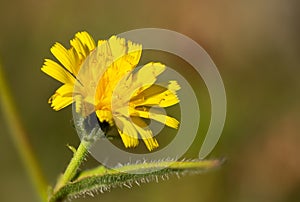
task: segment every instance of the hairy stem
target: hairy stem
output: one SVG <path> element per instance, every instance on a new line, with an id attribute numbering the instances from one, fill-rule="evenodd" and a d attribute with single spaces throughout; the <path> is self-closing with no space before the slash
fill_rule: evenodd
<path id="1" fill-rule="evenodd" d="M 0 65 L 0 105 L 2 109 L 4 119 L 6 122 L 10 133 L 9 133 L 18 152 L 25 166 L 33 185 L 37 191 L 41 201 L 47 201 L 47 184 L 42 174 L 40 167 L 32 150 L 28 141 L 27 136 L 23 127 L 20 120 L 11 95 L 3 73 L 1 63 Z"/>
<path id="2" fill-rule="evenodd" d="M 72 180 L 75 176 L 80 166 L 84 160 L 87 154 L 89 148 L 91 144 L 90 142 L 82 140 L 77 150 L 75 151 L 73 156 L 64 173 L 59 179 L 54 189 L 54 192 L 60 188 L 61 187 L 65 185 Z"/>

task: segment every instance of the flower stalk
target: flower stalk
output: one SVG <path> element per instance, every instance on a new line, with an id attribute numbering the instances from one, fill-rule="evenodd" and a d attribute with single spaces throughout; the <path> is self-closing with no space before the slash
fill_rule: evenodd
<path id="1" fill-rule="evenodd" d="M 75 177 L 78 170 L 80 166 L 85 159 L 86 156 L 88 152 L 88 148 L 91 146 L 91 142 L 83 140 L 82 140 L 77 150 L 75 151 L 73 156 L 65 171 L 61 177 L 59 179 L 54 189 L 54 192 L 58 190 L 60 188 L 64 186 L 69 182 Z"/>

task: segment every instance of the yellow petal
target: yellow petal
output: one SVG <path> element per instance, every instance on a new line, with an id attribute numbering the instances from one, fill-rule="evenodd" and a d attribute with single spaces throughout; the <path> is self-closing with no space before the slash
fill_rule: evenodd
<path id="1" fill-rule="evenodd" d="M 89 51 L 93 51 L 91 50 L 95 49 L 95 42 L 93 38 L 85 31 L 83 32 L 79 32 L 74 36 L 76 37 L 87 47 Z"/>
<path id="2" fill-rule="evenodd" d="M 76 32 L 75 38 L 70 41 L 71 46 L 74 47 L 79 56 L 81 56 L 81 58 L 86 58 L 89 54 L 91 51 L 95 49 L 95 43 L 92 37 L 86 32 L 78 32 L 77 34 Z"/>
<path id="3" fill-rule="evenodd" d="M 158 111 L 157 114 L 152 108 L 151 111 L 145 111 L 145 109 L 132 109 L 130 115 L 133 116 L 138 116 L 143 118 L 152 119 L 159 122 L 164 124 L 170 127 L 177 129 L 179 125 L 179 121 L 172 117 L 162 114 L 161 115 Z"/>
<path id="4" fill-rule="evenodd" d="M 152 131 L 151 131 L 143 120 L 138 117 L 131 117 L 131 120 L 135 123 L 133 124 L 136 129 L 140 135 L 144 142 L 148 150 L 151 151 L 159 146 L 159 145 L 156 139 L 154 138 L 153 137 Z"/>
<path id="5" fill-rule="evenodd" d="M 160 63 L 148 63 L 148 64 L 142 67 L 137 73 L 133 74 L 125 75 L 122 79 L 121 77 L 121 81 L 117 83 L 117 86 L 113 89 L 110 91 L 114 92 L 113 103 L 116 105 L 129 102 L 129 100 L 139 100 L 139 99 L 143 102 L 145 98 L 155 94 L 160 93 L 166 90 L 166 88 L 159 87 L 159 91 L 155 90 L 156 91 L 151 92 L 151 94 L 143 93 L 145 90 L 152 86 L 152 85 L 156 80 L 157 76 L 162 73 L 165 69 L 165 65 L 164 65 Z M 135 104 L 140 102 L 131 102 L 131 103 Z"/>
<path id="6" fill-rule="evenodd" d="M 120 38 L 115 36 L 113 36 L 108 40 L 108 44 L 109 51 L 108 51 L 111 55 L 112 56 L 114 61 L 116 61 L 121 58 L 123 59 L 119 61 L 122 62 L 120 63 L 125 62 L 131 65 L 129 66 L 135 67 L 138 63 L 140 59 L 142 50 L 142 46 L 139 44 L 134 43 L 130 41 L 126 41 L 124 38 Z M 121 69 L 124 67 L 120 66 L 118 67 Z"/>
<path id="7" fill-rule="evenodd" d="M 113 36 L 108 40 L 108 44 L 107 44 L 114 59 L 117 59 L 125 55 L 126 53 L 127 45 L 126 47 L 126 42 L 124 38 L 120 38 L 115 36 Z"/>
<path id="8" fill-rule="evenodd" d="M 180 85 L 176 82 L 178 81 L 169 81 L 168 89 L 175 93 L 177 91 L 181 89 Z"/>
<path id="9" fill-rule="evenodd" d="M 138 145 L 138 135 L 137 131 L 131 122 L 126 119 L 127 118 L 122 117 L 118 117 L 117 119 L 116 117 L 116 124 L 118 128 L 119 133 L 122 139 L 123 143 L 126 148 L 130 148 L 135 147 Z"/>
<path id="10" fill-rule="evenodd" d="M 99 74 L 101 79 L 98 83 L 96 97 L 94 98 L 104 105 L 110 104 L 113 92 L 116 90 L 116 86 L 125 75 L 129 72 L 136 66 L 139 61 L 141 54 L 142 48 L 141 50 L 141 45 L 135 44 L 122 38 L 119 38 L 113 35 L 109 40 L 104 42 L 100 41 L 95 53 L 97 57 L 97 66 L 99 66 L 105 70 L 104 74 Z"/>
<path id="11" fill-rule="evenodd" d="M 153 85 L 150 87 L 141 92 L 131 99 L 131 104 L 135 106 L 154 106 L 156 105 L 160 107 L 168 107 L 176 104 L 180 102 L 176 94 L 176 91 L 180 89 L 180 87 L 177 83 L 176 81 L 172 81 L 168 86 L 168 89 L 165 88 L 161 86 L 155 85 Z"/>
<path id="12" fill-rule="evenodd" d="M 142 50 L 142 46 L 140 44 L 136 44 L 130 41 L 126 41 L 124 38 L 120 38 L 115 36 L 112 36 L 108 41 L 107 43 L 102 43 L 100 47 L 105 46 L 107 58 L 111 57 L 111 63 L 110 61 L 111 66 L 109 68 L 111 72 L 117 76 L 118 76 L 119 80 L 128 72 L 132 70 L 138 63 L 140 59 Z M 109 63 L 106 64 L 109 65 Z"/>
<path id="13" fill-rule="evenodd" d="M 63 85 L 59 88 L 56 90 L 56 94 L 59 94 L 61 96 L 71 96 L 73 95 L 73 91 L 74 87 L 72 84 L 65 84 Z"/>
<path id="14" fill-rule="evenodd" d="M 98 110 L 97 109 L 96 114 L 100 122 L 104 122 L 104 121 L 108 122 L 111 126 L 113 125 L 113 121 L 112 114 L 110 110 Z"/>
<path id="15" fill-rule="evenodd" d="M 162 93 L 167 90 L 167 88 L 163 86 L 154 84 L 152 85 L 146 85 L 137 90 L 134 94 L 130 100 L 136 104 L 138 105 L 138 103 L 143 102 L 144 102 L 144 100 L 151 97 Z"/>
<path id="16" fill-rule="evenodd" d="M 97 46 L 99 46 L 103 44 L 103 43 L 107 41 L 105 40 L 98 40 Z"/>
<path id="17" fill-rule="evenodd" d="M 73 56 L 72 58 L 70 55 L 71 52 L 70 52 L 66 49 L 59 43 L 57 43 L 53 46 L 52 46 L 50 50 L 52 53 L 65 68 L 73 74 L 75 75 L 75 70 L 76 68 L 72 65 L 76 62 L 72 61 Z"/>
<path id="18" fill-rule="evenodd" d="M 72 67 L 73 75 L 75 75 L 77 77 L 79 71 L 82 63 L 83 61 L 79 54 L 74 48 L 70 48 L 69 50 L 68 48 L 68 52 L 70 59 L 70 64 L 71 62 L 70 66 Z"/>
<path id="19" fill-rule="evenodd" d="M 157 76 L 162 73 L 165 69 L 165 65 L 158 63 L 151 62 L 142 67 L 138 72 L 132 75 L 133 74 L 131 74 L 120 82 L 117 89 L 115 89 L 116 93 L 120 94 L 120 97 L 124 97 L 128 100 L 144 99 L 144 97 L 148 96 L 150 96 L 143 93 L 145 90 L 152 86 L 153 83 L 157 80 Z M 162 91 L 161 87 L 159 92 L 163 92 L 165 89 L 165 87 Z M 151 93 L 153 94 L 157 94 L 158 92 L 156 91 Z M 121 92 L 117 92 L 116 90 L 120 91 Z"/>
<path id="20" fill-rule="evenodd" d="M 74 83 L 75 79 L 73 76 L 60 65 L 53 61 L 49 59 L 45 59 L 45 61 L 43 66 L 41 69 L 42 71 L 55 79 L 65 84 L 68 83 Z"/>
<path id="21" fill-rule="evenodd" d="M 55 110 L 57 111 L 69 105 L 73 102 L 73 85 L 68 84 L 64 84 L 66 85 L 61 86 L 49 100 L 49 103 L 51 103 L 51 107 Z"/>
<path id="22" fill-rule="evenodd" d="M 176 104 L 179 103 L 179 100 L 177 96 L 172 91 L 168 90 L 163 93 L 152 97 L 146 100 L 148 101 L 144 104 L 147 105 L 151 105 L 151 106 L 156 103 L 157 103 L 158 106 L 163 107 L 168 107 Z"/>
<path id="23" fill-rule="evenodd" d="M 54 94 L 49 100 L 49 103 L 51 103 L 51 107 L 56 111 L 61 110 L 63 108 L 64 108 L 69 105 L 72 104 L 73 100 L 73 98 L 71 97 L 63 97 L 58 94 Z"/>
<path id="24" fill-rule="evenodd" d="M 152 62 L 145 65 L 134 75 L 133 82 L 139 84 L 147 85 L 151 85 L 157 80 L 157 76 L 161 74 L 165 69 L 165 65 L 158 63 Z"/>

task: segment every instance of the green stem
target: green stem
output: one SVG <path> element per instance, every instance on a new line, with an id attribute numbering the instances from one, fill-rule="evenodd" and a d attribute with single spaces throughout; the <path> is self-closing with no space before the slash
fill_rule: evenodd
<path id="1" fill-rule="evenodd" d="M 74 154 L 64 173 L 60 178 L 58 181 L 58 182 L 55 187 L 54 192 L 60 188 L 65 185 L 72 180 L 75 176 L 77 172 L 80 165 L 81 165 L 85 158 L 88 152 L 88 148 L 90 147 L 91 143 L 87 141 L 82 140 L 78 148 Z"/>
<path id="2" fill-rule="evenodd" d="M 39 195 L 40 201 L 47 201 L 47 184 L 42 174 L 40 167 L 32 150 L 28 141 L 27 136 L 19 118 L 18 114 L 8 87 L 6 83 L 4 73 L 3 74 L 1 63 L 0 65 L 0 104 L 4 115 L 4 119 L 8 125 L 9 133 L 12 139 L 14 144 L 17 149 L 26 168 L 30 178 L 32 181 L 33 185 L 37 191 Z"/>

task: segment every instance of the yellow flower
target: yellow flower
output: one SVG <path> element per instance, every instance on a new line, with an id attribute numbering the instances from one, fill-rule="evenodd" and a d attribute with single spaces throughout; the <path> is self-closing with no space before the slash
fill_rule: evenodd
<path id="1" fill-rule="evenodd" d="M 159 85 L 155 83 L 158 77 L 165 69 L 165 65 L 153 62 L 147 64 L 134 73 L 132 71 L 137 65 L 140 59 L 142 50 L 141 45 L 113 36 L 107 40 L 99 40 L 97 45 L 87 32 L 78 32 L 70 42 L 71 47 L 68 49 L 64 48 L 60 43 L 56 43 L 51 49 L 52 53 L 60 63 L 46 58 L 44 64 L 41 70 L 50 76 L 63 83 L 49 100 L 52 108 L 57 111 L 69 105 L 74 102 L 76 103 L 76 112 L 80 113 L 85 117 L 95 112 L 99 121 L 109 123 L 112 127 L 115 123 L 125 147 L 134 147 L 138 145 L 138 137 L 140 136 L 150 151 L 158 147 L 158 143 L 144 119 L 152 119 L 173 128 L 178 128 L 179 122 L 174 118 L 161 113 L 154 108 L 160 107 L 164 108 L 177 104 L 179 101 L 175 92 L 181 88 L 176 81 L 170 81 L 165 85 Z"/>

